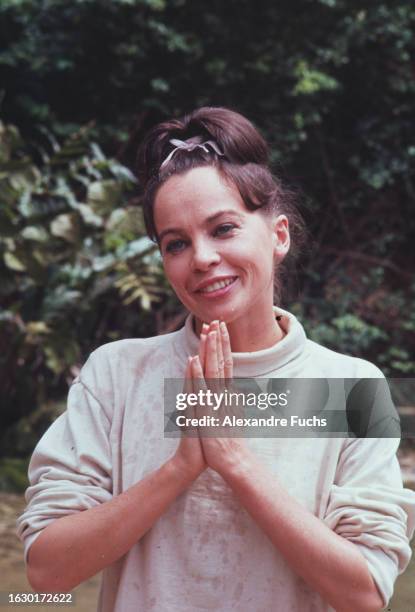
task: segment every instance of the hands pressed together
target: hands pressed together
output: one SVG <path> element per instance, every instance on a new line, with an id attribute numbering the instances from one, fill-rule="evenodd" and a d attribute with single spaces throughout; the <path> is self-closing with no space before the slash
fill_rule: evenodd
<path id="1" fill-rule="evenodd" d="M 233 375 L 233 362 L 229 334 L 225 323 L 215 320 L 208 325 L 204 323 L 200 337 L 199 354 L 189 358 L 186 369 L 184 391 L 188 393 L 197 393 L 200 388 L 215 391 L 223 391 L 231 387 Z M 238 464 L 247 450 L 243 439 L 226 437 L 226 428 L 218 427 L 219 437 L 213 434 L 214 428 L 193 428 L 191 434 L 183 432 L 176 457 L 182 461 L 184 467 L 194 479 L 208 467 L 225 476 L 227 470 Z M 189 416 L 200 418 L 203 409 L 196 405 Z M 205 408 L 203 414 L 214 415 L 213 411 Z"/>

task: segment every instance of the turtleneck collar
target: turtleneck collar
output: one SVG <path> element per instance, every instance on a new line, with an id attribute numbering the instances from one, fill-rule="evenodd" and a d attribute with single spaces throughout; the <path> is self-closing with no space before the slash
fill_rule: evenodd
<path id="1" fill-rule="evenodd" d="M 278 307 L 273 306 L 275 316 L 282 315 L 279 325 L 286 335 L 274 345 L 263 350 L 251 352 L 233 352 L 234 368 L 234 377 L 255 377 L 267 375 L 283 367 L 301 356 L 305 348 L 306 336 L 303 327 L 294 315 Z M 193 330 L 193 314 L 189 314 L 186 319 L 184 327 L 178 332 L 185 352 L 185 356 L 198 354 L 199 338 Z"/>

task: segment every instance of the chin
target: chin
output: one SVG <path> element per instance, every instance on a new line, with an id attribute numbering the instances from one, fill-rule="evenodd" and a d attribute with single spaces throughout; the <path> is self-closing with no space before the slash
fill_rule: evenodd
<path id="1" fill-rule="evenodd" d="M 237 318 L 237 309 L 233 307 L 229 308 L 216 308 L 218 309 L 213 308 L 207 313 L 207 317 L 201 319 L 208 321 L 216 320 L 217 319 L 223 321 L 227 324 L 231 322 Z"/>

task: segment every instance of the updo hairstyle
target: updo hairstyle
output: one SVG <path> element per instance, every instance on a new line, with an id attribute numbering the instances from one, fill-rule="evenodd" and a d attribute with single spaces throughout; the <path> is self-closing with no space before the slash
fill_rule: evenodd
<path id="1" fill-rule="evenodd" d="M 163 122 L 155 126 L 145 137 L 139 149 L 137 157 L 137 174 L 142 192 L 142 203 L 145 226 L 149 238 L 160 246 L 154 220 L 154 202 L 159 187 L 173 175 L 182 174 L 195 167 L 214 166 L 228 182 L 236 186 L 247 209 L 251 211 L 257 211 L 268 218 L 283 213 L 288 217 L 291 243 L 289 260 L 297 255 L 303 242 L 305 231 L 304 223 L 297 209 L 295 196 L 293 191 L 284 187 L 279 179 L 273 176 L 269 168 L 269 150 L 266 142 L 250 121 L 240 114 L 227 108 L 217 107 L 201 107 L 178 119 Z M 192 151 L 177 149 L 167 163 L 163 163 L 175 148 L 172 139 L 201 144 L 210 140 L 215 142 L 224 156 L 218 155 L 212 147 L 195 147 Z M 280 295 L 282 266 L 278 265 L 275 270 L 274 289 L 274 302 L 279 301 Z"/>

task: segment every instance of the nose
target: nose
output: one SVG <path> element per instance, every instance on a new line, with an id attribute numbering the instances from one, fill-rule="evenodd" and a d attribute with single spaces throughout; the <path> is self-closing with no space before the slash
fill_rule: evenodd
<path id="1" fill-rule="evenodd" d="M 198 244 L 194 243 L 192 255 L 192 259 L 191 266 L 192 270 L 206 270 L 212 265 L 216 264 L 220 262 L 220 255 L 214 245 L 208 241 L 201 240 L 197 243 Z"/>

